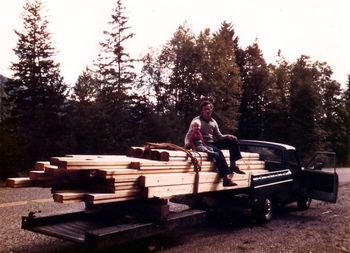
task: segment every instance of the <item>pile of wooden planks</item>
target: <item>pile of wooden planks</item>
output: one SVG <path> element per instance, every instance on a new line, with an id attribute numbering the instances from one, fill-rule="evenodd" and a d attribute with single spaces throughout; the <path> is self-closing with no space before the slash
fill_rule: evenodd
<path id="1" fill-rule="evenodd" d="M 242 159 L 237 162 L 238 167 L 247 174 L 234 174 L 232 180 L 238 185 L 231 187 L 223 187 L 215 167 L 215 163 L 209 160 L 206 153 L 198 152 L 193 153 L 201 165 L 201 172 L 195 173 L 193 165 L 185 152 L 172 150 L 158 149 L 149 149 L 142 147 L 131 147 L 126 155 L 67 155 L 63 157 L 51 157 L 49 161 L 36 162 L 34 170 L 30 171 L 29 178 L 21 179 L 8 179 L 8 186 L 12 187 L 35 186 L 52 186 L 53 199 L 57 202 L 64 203 L 83 201 L 87 204 L 96 204 L 146 198 L 170 198 L 171 196 L 204 192 L 226 190 L 249 187 L 251 174 L 264 172 L 264 161 L 259 160 L 259 154 L 242 152 Z M 229 162 L 229 151 L 223 150 L 225 157 Z"/>

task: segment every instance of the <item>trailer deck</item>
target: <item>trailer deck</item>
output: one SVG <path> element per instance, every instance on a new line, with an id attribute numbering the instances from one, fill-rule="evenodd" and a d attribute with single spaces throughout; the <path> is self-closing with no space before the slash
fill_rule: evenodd
<path id="1" fill-rule="evenodd" d="M 108 243 L 122 243 L 133 240 L 145 238 L 157 235 L 173 229 L 188 226 L 196 225 L 205 221 L 206 212 L 202 210 L 192 209 L 179 212 L 170 212 L 166 221 L 143 221 L 133 217 L 115 215 L 110 213 L 104 214 L 99 211 L 97 212 L 83 211 L 64 214 L 34 217 L 30 216 L 26 216 L 22 217 L 22 228 L 31 231 L 83 244 L 88 243 L 96 246 L 105 245 Z"/>

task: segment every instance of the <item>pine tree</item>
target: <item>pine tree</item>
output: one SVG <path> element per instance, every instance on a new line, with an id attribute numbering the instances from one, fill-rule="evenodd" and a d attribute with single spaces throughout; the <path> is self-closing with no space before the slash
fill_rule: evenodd
<path id="1" fill-rule="evenodd" d="M 132 134 L 132 128 L 130 128 L 129 112 L 128 111 L 130 99 L 130 91 L 136 77 L 134 70 L 134 63 L 136 60 L 131 58 L 126 49 L 128 41 L 134 37 L 134 33 L 129 33 L 128 18 L 125 14 L 125 8 L 120 0 L 118 0 L 112 15 L 112 19 L 109 23 L 111 29 L 104 31 L 105 41 L 100 43 L 101 50 L 95 65 L 95 70 L 98 86 L 96 100 L 99 112 L 99 117 L 96 123 L 96 126 L 100 134 L 99 138 L 101 142 L 101 151 L 110 152 L 114 152 L 120 150 L 124 151 L 128 145 L 127 141 Z"/>
<path id="2" fill-rule="evenodd" d="M 103 93 L 119 95 L 120 99 L 127 95 L 127 93 L 135 79 L 134 67 L 133 63 L 137 60 L 131 58 L 129 53 L 126 50 L 126 45 L 129 40 L 134 37 L 135 33 L 128 33 L 129 28 L 128 23 L 128 18 L 125 14 L 125 8 L 123 5 L 121 0 L 118 0 L 112 16 L 112 20 L 109 22 L 110 30 L 104 30 L 105 41 L 100 43 L 101 51 L 95 64 L 97 68 L 97 77 L 100 83 L 100 93 Z"/>
<path id="3" fill-rule="evenodd" d="M 43 6 L 40 0 L 34 0 L 26 2 L 22 16 L 23 20 L 23 32 L 15 31 L 19 39 L 16 47 L 14 51 L 19 60 L 11 65 L 14 74 L 13 79 L 7 83 L 6 91 L 8 95 L 8 101 L 11 105 L 10 110 L 10 116 L 12 124 L 12 130 L 18 138 L 20 145 L 24 152 L 23 157 L 27 163 L 38 159 L 43 159 L 60 151 L 60 138 L 63 133 L 64 127 L 63 123 L 66 86 L 60 74 L 59 64 L 55 62 L 54 57 L 56 53 L 51 41 L 51 35 L 48 29 L 48 21 L 43 15 Z"/>
<path id="4" fill-rule="evenodd" d="M 97 82 L 95 78 L 93 76 L 93 72 L 87 67 L 86 67 L 82 74 L 79 76 L 77 81 L 73 89 L 72 99 L 80 102 L 83 104 L 87 102 L 92 101 L 96 99 L 97 86 Z"/>

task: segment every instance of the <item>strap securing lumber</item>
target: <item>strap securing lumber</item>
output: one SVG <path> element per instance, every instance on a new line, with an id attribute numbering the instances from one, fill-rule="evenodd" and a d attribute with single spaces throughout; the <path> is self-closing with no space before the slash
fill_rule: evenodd
<path id="1" fill-rule="evenodd" d="M 201 171 L 201 165 L 196 157 L 194 157 L 191 151 L 175 144 L 169 143 L 152 143 L 148 142 L 147 144 L 146 142 L 146 148 L 150 149 L 154 148 L 157 149 L 164 149 L 177 150 L 182 151 L 186 153 L 188 157 L 190 157 L 192 163 L 194 167 L 195 175 L 194 189 L 194 193 L 198 193 L 199 181 L 199 171 Z M 199 153 L 198 153 L 200 157 L 201 157 Z M 201 162 L 202 164 L 202 160 L 201 158 Z"/>
<path id="2" fill-rule="evenodd" d="M 194 167 L 194 171 L 197 172 L 201 171 L 201 164 L 196 157 L 194 157 L 191 151 L 175 144 L 169 143 L 155 143 L 147 142 L 145 147 L 148 149 L 153 149 L 151 148 L 158 149 L 166 149 L 182 151 L 186 153 L 188 157 L 190 157 L 192 163 Z M 199 153 L 198 153 L 200 157 L 201 157 Z"/>

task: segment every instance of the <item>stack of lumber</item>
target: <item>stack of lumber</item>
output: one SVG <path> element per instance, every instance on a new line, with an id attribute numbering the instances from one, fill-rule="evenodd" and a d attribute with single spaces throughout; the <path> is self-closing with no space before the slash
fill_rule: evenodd
<path id="1" fill-rule="evenodd" d="M 222 182 L 217 173 L 214 162 L 209 160 L 206 153 L 198 152 L 193 153 L 201 165 L 201 172 L 195 173 L 193 165 L 185 152 L 172 150 L 158 149 L 147 149 L 143 147 L 131 147 L 126 155 L 67 155 L 63 157 L 51 157 L 49 161 L 37 162 L 33 171 L 30 171 L 29 178 L 21 180 L 8 179 L 8 187 L 20 187 L 28 185 L 41 186 L 51 186 L 54 202 L 66 203 L 83 201 L 87 204 L 95 204 L 117 202 L 136 199 L 159 198 L 168 198 L 177 195 L 226 190 L 249 187 L 251 174 L 264 172 L 264 161 L 259 160 L 259 154 L 242 152 L 243 158 L 237 162 L 238 167 L 247 174 L 234 174 L 232 180 L 238 185 L 231 187 L 223 187 Z M 229 162 L 229 151 L 223 150 L 225 157 Z"/>
<path id="2" fill-rule="evenodd" d="M 34 170 L 30 171 L 28 177 L 23 177 L 7 178 L 6 182 L 6 186 L 14 188 L 26 187 L 35 186 L 45 186 L 45 185 L 49 186 L 52 181 L 51 181 L 53 178 L 45 174 L 44 170 L 44 166 L 50 166 L 50 163 L 46 161 L 37 161 L 34 166 Z"/>

